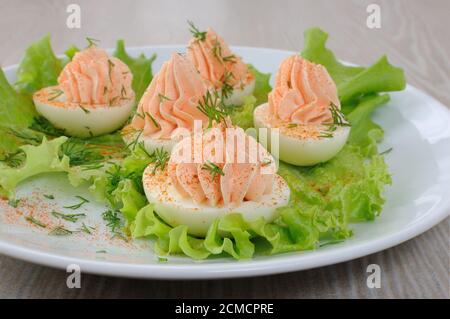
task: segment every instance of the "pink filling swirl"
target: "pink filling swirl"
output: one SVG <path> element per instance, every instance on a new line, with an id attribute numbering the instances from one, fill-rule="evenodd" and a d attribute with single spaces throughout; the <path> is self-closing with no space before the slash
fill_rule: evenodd
<path id="1" fill-rule="evenodd" d="M 271 193 L 276 169 L 274 158 L 254 138 L 247 135 L 241 128 L 235 127 L 230 132 L 223 124 L 204 133 L 198 141 L 194 138 L 185 138 L 175 146 L 168 164 L 168 173 L 175 187 L 182 196 L 190 198 L 196 203 L 206 202 L 212 206 L 219 206 L 226 205 L 237 206 L 244 201 L 260 201 L 263 195 Z M 200 159 L 196 159 L 195 151 L 189 150 L 200 150 Z M 186 161 L 186 149 L 188 154 Z"/>
<path id="2" fill-rule="evenodd" d="M 173 132 L 178 128 L 187 128 L 192 132 L 195 120 L 199 120 L 206 124 L 209 118 L 198 109 L 199 103 L 203 98 L 207 91 L 207 85 L 195 69 L 191 62 L 181 55 L 174 53 L 169 61 L 165 62 L 159 72 L 154 78 L 141 99 L 138 105 L 137 112 L 132 121 L 131 126 L 137 130 L 143 130 L 143 134 L 155 138 L 170 138 Z"/>
<path id="3" fill-rule="evenodd" d="M 83 104 L 92 106 L 99 105 L 120 105 L 124 99 L 134 99 L 134 92 L 132 88 L 132 81 L 133 77 L 131 72 L 127 65 L 120 60 L 114 57 L 109 57 L 105 50 L 96 47 L 92 47 L 76 53 L 72 60 L 64 68 L 58 78 L 59 87 L 64 93 L 66 101 L 70 104 Z"/>
<path id="4" fill-rule="evenodd" d="M 234 87 L 238 87 L 246 84 L 255 78 L 249 71 L 247 66 L 239 56 L 235 55 L 221 37 L 209 27 L 204 40 L 193 38 L 189 43 L 187 51 L 187 56 L 193 63 L 203 78 L 216 88 L 221 88 L 225 82 Z"/>
<path id="5" fill-rule="evenodd" d="M 324 66 L 310 62 L 297 55 L 292 55 L 282 62 L 277 73 L 274 88 L 269 95 L 269 112 L 277 117 L 282 121 L 300 124 L 319 124 L 332 122 L 332 116 L 329 105 L 333 104 L 340 109 L 340 102 L 335 84 Z"/>

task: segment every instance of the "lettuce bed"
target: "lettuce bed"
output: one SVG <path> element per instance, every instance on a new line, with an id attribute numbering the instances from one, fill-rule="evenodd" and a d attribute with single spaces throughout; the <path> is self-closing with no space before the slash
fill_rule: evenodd
<path id="1" fill-rule="evenodd" d="M 346 66 L 338 62 L 331 51 L 325 47 L 327 34 L 315 28 L 305 31 L 305 45 L 301 55 L 307 59 L 325 66 L 337 84 L 343 111 L 352 125 L 349 141 L 341 152 L 329 162 L 306 168 L 295 167 L 284 163 L 280 164 L 279 172 L 287 181 L 291 189 L 291 199 L 289 205 L 280 209 L 280 217 L 272 223 L 266 223 L 262 220 L 247 222 L 238 214 L 229 214 L 215 221 L 204 238 L 191 237 L 186 226 L 171 227 L 162 221 L 144 196 L 141 181 L 143 171 L 151 159 L 139 146 L 126 150 L 117 133 L 90 140 L 76 140 L 63 136 L 37 117 L 29 95 L 41 87 L 54 84 L 61 68 L 77 49 L 73 47 L 66 51 L 67 58 L 60 60 L 53 55 L 48 36 L 32 45 L 27 51 L 18 71 L 17 90 L 10 86 L 0 71 L 0 130 L 5 137 L 0 143 L 0 149 L 3 159 L 0 165 L 0 178 L 1 192 L 10 197 L 14 197 L 14 189 L 22 180 L 37 174 L 56 171 L 67 172 L 70 182 L 75 186 L 87 184 L 98 199 L 106 202 L 115 210 L 120 211 L 126 222 L 125 231 L 134 238 L 148 238 L 154 240 L 158 255 L 183 254 L 195 259 L 205 259 L 212 255 L 228 255 L 238 259 L 250 258 L 255 254 L 273 254 L 283 252 L 312 249 L 322 245 L 338 242 L 352 235 L 349 223 L 372 220 L 380 214 L 384 201 L 382 194 L 385 186 L 392 182 L 382 154 L 378 153 L 377 144 L 383 137 L 383 129 L 371 120 L 372 111 L 389 101 L 389 96 L 381 92 L 401 90 L 406 86 L 403 71 L 391 65 L 384 56 L 369 68 Z M 232 109 L 231 117 L 234 123 L 245 128 L 253 126 L 252 112 L 255 106 L 265 102 L 271 89 L 269 83 L 270 74 L 264 74 L 249 66 L 256 77 L 256 88 L 253 96 L 247 97 L 243 106 Z M 147 58 L 143 56 L 132 58 L 126 53 L 123 41 L 119 41 L 115 54 L 131 67 L 134 77 L 133 87 L 140 97 L 151 80 L 151 66 L 155 57 Z M 115 149 L 114 155 L 105 155 L 97 149 L 98 145 Z M 67 151 L 69 145 L 76 149 L 76 145 L 89 150 L 88 154 Z M 17 134 L 17 130 L 28 135 Z M 10 160 L 16 156 L 17 162 Z"/>

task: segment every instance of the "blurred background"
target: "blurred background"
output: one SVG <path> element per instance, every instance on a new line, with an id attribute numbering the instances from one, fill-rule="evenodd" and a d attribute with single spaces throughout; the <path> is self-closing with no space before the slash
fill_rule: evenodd
<path id="1" fill-rule="evenodd" d="M 30 43 L 46 34 L 51 34 L 54 50 L 60 54 L 72 43 L 83 47 L 87 36 L 100 39 L 103 47 L 114 47 L 117 38 L 125 38 L 127 46 L 138 46 L 158 44 L 185 44 L 190 37 L 186 20 L 192 20 L 201 28 L 212 27 L 232 45 L 239 45 L 285 49 L 299 51 L 303 45 L 303 32 L 307 27 L 318 26 L 330 34 L 329 45 L 340 59 L 360 64 L 371 64 L 384 52 L 393 63 L 405 69 L 410 83 L 424 89 L 446 104 L 450 103 L 444 91 L 448 90 L 450 69 L 448 58 L 450 43 L 448 39 L 450 4 L 448 0 L 423 1 L 419 0 L 276 0 L 191 0 L 187 1 L 165 0 L 21 0 L 0 0 L 0 44 L 0 65 L 5 66 L 18 62 L 24 50 Z M 79 4 L 81 11 L 81 28 L 69 29 L 66 25 L 68 4 Z M 369 4 L 376 4 L 380 6 L 381 27 L 370 29 L 366 23 L 369 14 L 367 10 Z"/>

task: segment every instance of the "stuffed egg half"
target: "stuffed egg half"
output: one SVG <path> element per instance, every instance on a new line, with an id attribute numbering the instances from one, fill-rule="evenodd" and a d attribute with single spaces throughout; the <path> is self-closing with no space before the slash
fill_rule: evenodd
<path id="1" fill-rule="evenodd" d="M 153 204 L 158 215 L 171 226 L 187 225 L 189 234 L 200 236 L 204 236 L 213 222 L 222 216 L 232 213 L 241 213 L 244 219 L 250 221 L 262 218 L 268 223 L 277 217 L 277 208 L 287 205 L 290 194 L 290 189 L 282 177 L 276 174 L 276 166 L 275 159 L 253 138 L 247 135 L 241 128 L 233 127 L 227 127 L 222 124 L 199 134 L 195 134 L 185 138 L 175 146 L 169 160 L 162 170 L 152 164 L 148 166 L 143 175 L 143 186 L 149 202 Z"/>
<path id="2" fill-rule="evenodd" d="M 124 128 L 123 133 L 124 139 L 129 143 L 135 141 L 143 143 L 149 153 L 161 148 L 170 153 L 176 143 L 183 137 L 191 134 L 194 129 L 194 122 L 199 123 L 199 130 L 202 130 L 203 126 L 208 123 L 208 117 L 199 110 L 198 106 L 209 90 L 206 83 L 187 58 L 174 52 L 170 59 L 164 63 L 161 69 L 155 76 L 140 101 L 135 114 L 130 124 Z"/>
<path id="3" fill-rule="evenodd" d="M 112 132 L 118 129 L 127 121 L 134 106 L 135 95 L 131 85 L 133 77 L 131 72 L 127 65 L 115 57 L 110 57 L 102 48 L 92 47 L 76 53 L 71 61 L 64 68 L 58 78 L 58 85 L 39 90 L 32 97 L 38 113 L 48 120 L 56 127 L 64 130 L 67 135 L 79 137 L 90 137 Z"/>
<path id="4" fill-rule="evenodd" d="M 270 94 L 268 103 L 258 106 L 254 112 L 254 124 L 256 128 L 277 129 L 277 133 L 269 135 L 279 137 L 279 158 L 288 163 L 300 166 L 309 166 L 330 160 L 343 148 L 349 136 L 350 126 L 340 110 L 340 104 L 336 87 L 325 67 L 308 61 L 297 55 L 292 55 L 282 62 L 277 73 L 274 88 Z"/>
<path id="5" fill-rule="evenodd" d="M 224 99 L 225 105 L 240 105 L 244 103 L 244 98 L 252 94 L 255 87 L 255 78 L 247 66 L 240 57 L 232 52 L 221 36 L 216 33 L 213 29 L 208 28 L 206 32 L 199 33 L 203 36 L 195 36 L 190 40 L 187 50 L 187 55 L 203 78 L 213 87 L 221 93 Z"/>

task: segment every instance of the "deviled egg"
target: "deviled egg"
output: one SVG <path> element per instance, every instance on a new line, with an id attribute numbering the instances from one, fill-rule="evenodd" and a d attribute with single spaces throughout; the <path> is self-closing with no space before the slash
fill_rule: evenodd
<path id="1" fill-rule="evenodd" d="M 252 221 L 263 217 L 268 223 L 277 217 L 277 208 L 284 206 L 288 203 L 290 195 L 290 189 L 282 177 L 276 174 L 276 161 L 269 152 L 251 136 L 246 135 L 243 129 L 222 124 L 185 138 L 175 146 L 167 163 L 150 164 L 143 173 L 143 187 L 149 202 L 153 204 L 156 211 L 161 218 L 171 226 L 187 225 L 189 234 L 203 237 L 213 222 L 222 216 L 232 213 L 241 213 L 245 221 Z"/>
<path id="2" fill-rule="evenodd" d="M 72 60 L 64 68 L 58 78 L 58 85 L 44 88 L 36 92 L 33 96 L 33 100 L 38 112 L 56 127 L 64 129 L 67 135 L 79 137 L 89 137 L 109 133 L 121 127 L 129 117 L 134 105 L 135 96 L 132 86 L 133 75 L 127 65 L 117 58 L 108 56 L 105 50 L 95 47 L 90 47 L 75 54 Z"/>
<path id="3" fill-rule="evenodd" d="M 279 156 L 281 160 L 294 165 L 303 166 L 308 166 L 327 161 L 334 157 L 344 146 L 349 135 L 350 127 L 340 109 L 340 102 L 335 84 L 324 66 L 310 62 L 297 55 L 293 55 L 284 60 L 281 64 L 277 73 L 274 87 L 269 96 L 268 102 L 257 107 L 254 112 L 254 123 L 256 128 L 278 129 L 279 143 Z"/>
<path id="4" fill-rule="evenodd" d="M 155 76 L 138 104 L 136 112 L 130 124 L 123 129 L 123 138 L 129 143 L 133 141 L 143 142 L 147 151 L 151 152 L 161 148 L 170 152 L 175 144 L 184 136 L 190 134 L 194 129 L 194 121 L 198 120 L 200 124 L 200 131 L 208 122 L 208 118 L 198 107 L 207 94 L 208 88 L 206 83 L 188 59 L 180 54 L 174 52 L 169 61 L 165 62 L 160 70 Z"/>
<path id="5" fill-rule="evenodd" d="M 192 24 L 193 30 L 191 30 L 194 36 L 190 41 L 187 50 L 187 55 L 194 65 L 204 79 L 223 95 L 225 104 L 230 105 L 242 105 L 245 97 L 253 93 L 255 86 L 255 78 L 247 66 L 239 56 L 233 53 L 223 39 L 215 31 L 210 28 L 203 32 L 199 32 Z"/>

